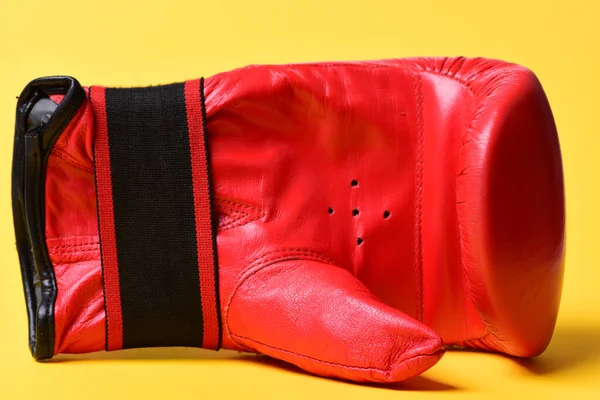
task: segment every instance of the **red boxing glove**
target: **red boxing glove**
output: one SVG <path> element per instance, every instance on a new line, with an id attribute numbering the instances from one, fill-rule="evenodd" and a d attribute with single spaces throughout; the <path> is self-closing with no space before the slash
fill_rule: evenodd
<path id="1" fill-rule="evenodd" d="M 132 89 L 82 88 L 74 78 L 44 78 L 31 82 L 19 99 L 13 169 L 13 201 L 16 233 L 30 322 L 30 346 L 35 357 L 146 346 L 192 346 L 261 352 L 321 375 L 361 381 L 392 382 L 415 376 L 434 365 L 442 355 L 445 343 L 532 357 L 543 351 L 551 338 L 558 307 L 563 273 L 564 221 L 563 179 L 558 138 L 548 103 L 536 76 L 522 67 L 497 61 L 459 58 L 273 66 L 253 66 L 182 84 Z"/>

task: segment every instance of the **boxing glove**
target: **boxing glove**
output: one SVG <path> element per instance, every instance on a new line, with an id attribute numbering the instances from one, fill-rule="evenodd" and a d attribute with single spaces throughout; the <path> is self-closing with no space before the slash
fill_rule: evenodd
<path id="1" fill-rule="evenodd" d="M 31 351 L 39 359 L 59 354 L 154 346 L 190 346 L 233 349 L 268 354 L 316 374 L 360 381 L 394 382 L 417 375 L 438 362 L 446 344 L 478 348 L 520 356 L 538 355 L 549 343 L 556 317 L 562 283 L 564 235 L 564 200 L 560 150 L 551 111 L 539 82 L 528 69 L 494 60 L 441 58 L 247 67 L 198 80 L 163 86 L 123 89 L 83 87 L 70 77 L 41 78 L 29 84 L 18 99 L 13 169 L 13 207 L 18 248 L 28 309 Z"/>

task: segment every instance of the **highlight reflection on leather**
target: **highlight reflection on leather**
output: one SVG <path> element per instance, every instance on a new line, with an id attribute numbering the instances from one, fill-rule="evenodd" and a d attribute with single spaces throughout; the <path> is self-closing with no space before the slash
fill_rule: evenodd
<path id="1" fill-rule="evenodd" d="M 218 251 L 224 347 L 259 352 L 290 362 L 313 373 L 362 381 L 395 381 L 414 376 L 434 365 L 443 354 L 442 342 L 522 356 L 534 356 L 545 350 L 554 328 L 562 284 L 564 243 L 564 193 L 559 143 L 551 111 L 538 80 L 529 70 L 515 65 L 485 59 L 439 58 L 274 66 L 251 66 L 205 79 L 207 122 L 216 207 L 219 215 Z M 76 353 L 102 350 L 105 345 L 105 318 L 93 167 L 94 117 L 89 98 L 58 140 L 49 159 L 46 180 L 46 238 L 59 289 L 55 309 L 55 353 Z"/>

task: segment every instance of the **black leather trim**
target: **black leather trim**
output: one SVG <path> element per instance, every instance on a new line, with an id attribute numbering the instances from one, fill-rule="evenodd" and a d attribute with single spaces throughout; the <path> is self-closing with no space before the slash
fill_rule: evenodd
<path id="1" fill-rule="evenodd" d="M 34 80 L 27 85 L 19 97 L 17 105 L 13 157 L 12 182 L 12 196 L 13 212 L 17 249 L 19 257 L 28 315 L 29 337 L 29 345 L 32 355 L 38 360 L 52 358 L 54 351 L 54 306 L 57 290 L 53 267 L 49 258 L 45 238 L 44 194 L 46 166 L 49 154 L 58 137 L 83 103 L 86 95 L 76 78 L 66 77 L 47 77 Z M 45 125 L 33 127 L 28 126 L 28 116 L 35 102 L 51 94 L 65 94 L 64 98 Z"/>

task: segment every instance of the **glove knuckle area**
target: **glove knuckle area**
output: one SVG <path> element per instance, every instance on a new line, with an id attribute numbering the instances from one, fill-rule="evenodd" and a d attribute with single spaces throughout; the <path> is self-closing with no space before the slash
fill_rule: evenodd
<path id="1" fill-rule="evenodd" d="M 462 146 L 458 170 L 470 172 L 460 175 L 457 183 L 458 219 L 461 236 L 462 260 L 468 283 L 465 290 L 471 297 L 486 328 L 484 336 L 467 340 L 467 345 L 499 351 L 518 356 L 533 356 L 539 354 L 548 344 L 555 324 L 562 285 L 564 254 L 564 192 L 560 149 L 554 120 L 543 89 L 534 74 L 525 68 L 504 63 L 504 70 L 470 84 L 477 98 L 472 122 L 466 133 L 471 139 Z"/>

